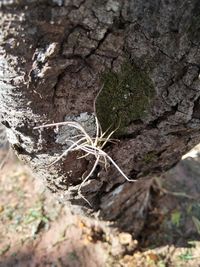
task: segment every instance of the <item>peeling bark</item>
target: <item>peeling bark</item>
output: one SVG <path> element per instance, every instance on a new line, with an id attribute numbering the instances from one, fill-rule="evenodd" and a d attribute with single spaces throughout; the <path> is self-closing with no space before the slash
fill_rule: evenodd
<path id="1" fill-rule="evenodd" d="M 7 127 L 9 140 L 20 158 L 30 165 L 36 174 L 46 183 L 47 187 L 64 201 L 74 205 L 73 209 L 80 207 L 86 212 L 93 214 L 98 211 L 103 219 L 115 221 L 118 226 L 137 235 L 142 229 L 150 197 L 151 175 L 162 172 L 170 168 L 180 160 L 181 156 L 199 142 L 200 117 L 199 113 L 200 83 L 198 78 L 200 69 L 200 50 L 199 19 L 200 5 L 198 0 L 186 1 L 158 1 L 82 0 L 7 1 L 1 2 L 0 21 L 1 25 L 0 48 L 0 88 L 0 101 L 1 121 Z M 100 163 L 93 175 L 81 189 L 81 194 L 91 202 L 92 208 L 77 194 L 78 187 L 82 180 L 82 176 L 89 172 L 95 162 L 93 157 L 78 159 L 76 154 L 71 153 L 61 161 L 49 167 L 49 163 L 65 149 L 67 145 L 56 142 L 57 134 L 52 127 L 40 131 L 32 129 L 36 126 L 46 123 L 59 122 L 74 116 L 79 117 L 83 114 L 94 114 L 98 94 L 104 90 L 104 83 L 101 76 L 111 71 L 114 76 L 120 77 L 123 64 L 127 61 L 141 73 L 145 73 L 153 86 L 155 93 L 148 103 L 148 112 L 143 116 L 139 115 L 125 125 L 125 132 L 117 137 L 121 140 L 116 144 L 108 144 L 106 151 L 129 177 L 139 181 L 129 184 L 111 164 L 107 170 Z M 133 87 L 135 83 L 133 78 L 130 90 L 130 97 L 134 97 Z M 121 119 L 121 109 L 113 112 Z M 140 89 L 137 83 L 136 89 L 143 90 L 144 84 Z M 120 87 L 116 85 L 116 95 Z"/>

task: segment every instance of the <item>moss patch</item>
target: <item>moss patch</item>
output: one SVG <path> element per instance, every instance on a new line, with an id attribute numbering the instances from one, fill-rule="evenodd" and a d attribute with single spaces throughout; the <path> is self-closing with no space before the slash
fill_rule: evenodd
<path id="1" fill-rule="evenodd" d="M 156 160 L 157 158 L 156 152 L 152 151 L 153 152 L 149 152 L 144 156 L 143 161 L 148 164 Z"/>
<path id="2" fill-rule="evenodd" d="M 97 98 L 96 103 L 96 113 L 104 132 L 109 128 L 112 129 L 117 129 L 116 133 L 119 135 L 126 134 L 126 128 L 132 121 L 144 118 L 148 111 L 150 104 L 151 98 L 155 95 L 155 91 L 151 81 L 147 74 L 139 69 L 134 65 L 129 62 L 125 62 L 121 67 L 121 71 L 118 73 L 109 70 L 102 74 L 102 79 L 104 86 L 102 90 Z"/>

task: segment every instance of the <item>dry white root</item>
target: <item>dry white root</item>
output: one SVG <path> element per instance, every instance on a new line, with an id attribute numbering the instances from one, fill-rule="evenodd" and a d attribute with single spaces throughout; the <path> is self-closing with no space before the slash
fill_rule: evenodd
<path id="1" fill-rule="evenodd" d="M 96 116 L 95 115 L 96 132 L 95 137 L 91 137 L 88 133 L 83 127 L 80 123 L 73 121 L 69 121 L 57 123 L 48 124 L 39 126 L 33 129 L 39 129 L 43 128 L 52 127 L 66 126 L 71 127 L 77 130 L 79 134 L 74 136 L 70 139 L 65 139 L 66 143 L 70 144 L 68 148 L 58 157 L 49 165 L 52 165 L 68 155 L 69 152 L 80 151 L 84 152 L 84 155 L 76 159 L 86 157 L 89 155 L 94 155 L 96 159 L 92 168 L 88 175 L 84 178 L 78 189 L 78 194 L 91 206 L 89 202 L 81 193 L 81 189 L 86 182 L 90 178 L 99 162 L 104 162 L 105 169 L 109 161 L 113 165 L 123 177 L 129 182 L 134 182 L 137 180 L 133 180 L 127 177 L 121 169 L 117 164 L 103 149 L 105 145 L 109 142 L 114 142 L 111 137 L 115 131 L 111 131 L 107 136 L 108 129 L 104 134 L 101 129 L 100 125 Z"/>

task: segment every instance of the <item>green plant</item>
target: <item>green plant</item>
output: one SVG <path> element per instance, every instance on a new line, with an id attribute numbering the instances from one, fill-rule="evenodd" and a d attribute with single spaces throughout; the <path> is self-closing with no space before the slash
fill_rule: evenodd
<path id="1" fill-rule="evenodd" d="M 177 227 L 181 226 L 180 225 L 181 216 L 181 212 L 177 210 L 176 210 L 171 214 L 171 218 L 172 224 L 176 226 Z"/>
<path id="2" fill-rule="evenodd" d="M 194 257 L 192 254 L 191 250 L 189 249 L 188 249 L 180 255 L 179 256 L 180 260 L 184 261 L 188 261 L 193 259 Z"/>
<path id="3" fill-rule="evenodd" d="M 199 235 L 200 233 L 200 220 L 194 216 L 192 216 L 192 220 L 195 226 L 198 233 Z"/>
<path id="4" fill-rule="evenodd" d="M 157 264 L 157 267 L 166 267 L 167 266 L 163 260 L 159 260 Z"/>
<path id="5" fill-rule="evenodd" d="M 68 155 L 68 152 L 81 151 L 85 154 L 78 158 L 86 157 L 89 155 L 93 155 L 96 159 L 92 168 L 88 175 L 84 178 L 78 189 L 78 194 L 91 206 L 90 202 L 81 194 L 81 188 L 87 181 L 91 176 L 99 162 L 102 162 L 102 158 L 106 170 L 108 161 L 112 164 L 125 179 L 130 182 L 134 182 L 136 180 L 129 179 L 120 168 L 117 164 L 103 149 L 105 145 L 109 142 L 113 142 L 111 137 L 115 131 L 111 131 L 107 136 L 108 130 L 103 133 L 101 129 L 100 125 L 96 116 L 95 115 L 96 132 L 94 137 L 90 136 L 80 123 L 74 121 L 70 121 L 48 124 L 39 126 L 34 128 L 35 129 L 50 127 L 57 127 L 66 125 L 66 126 L 75 128 L 79 134 L 75 135 L 70 139 L 66 139 L 65 142 L 70 144 L 68 148 L 54 161 L 49 165 L 53 165 L 64 157 Z"/>

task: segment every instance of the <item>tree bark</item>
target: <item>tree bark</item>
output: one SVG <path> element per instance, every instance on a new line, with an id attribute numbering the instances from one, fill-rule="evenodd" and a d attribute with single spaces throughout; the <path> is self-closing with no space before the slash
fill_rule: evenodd
<path id="1" fill-rule="evenodd" d="M 1 4 L 0 71 L 0 101 L 1 121 L 7 128 L 9 140 L 19 157 L 31 166 L 35 173 L 46 183 L 47 187 L 65 202 L 73 204 L 73 210 L 82 210 L 91 214 L 98 212 L 99 216 L 105 220 L 113 221 L 124 230 L 130 231 L 136 235 L 141 231 L 148 206 L 153 174 L 162 172 L 170 168 L 180 160 L 181 156 L 200 141 L 200 82 L 198 78 L 200 69 L 200 4 L 198 0 L 156 0 L 152 1 L 142 0 L 73 0 L 13 1 L 3 0 Z M 112 164 L 107 168 L 100 162 L 88 181 L 81 188 L 82 198 L 77 192 L 83 178 L 89 173 L 95 162 L 94 155 L 79 159 L 77 153 L 70 153 L 55 164 L 48 165 L 66 149 L 65 137 L 66 132 L 70 135 L 70 130 L 62 126 L 56 133 L 55 128 L 34 129 L 35 126 L 67 120 L 78 120 L 88 130 L 88 123 L 95 131 L 94 118 L 96 114 L 104 132 L 110 127 L 116 130 L 114 136 L 120 142 L 107 144 L 105 151 L 118 165 L 128 177 L 138 181 L 130 184 Z M 84 199 L 85 197 L 91 204 L 91 208 Z"/>

